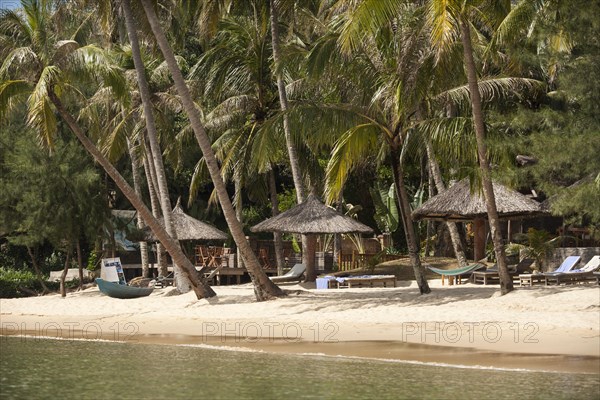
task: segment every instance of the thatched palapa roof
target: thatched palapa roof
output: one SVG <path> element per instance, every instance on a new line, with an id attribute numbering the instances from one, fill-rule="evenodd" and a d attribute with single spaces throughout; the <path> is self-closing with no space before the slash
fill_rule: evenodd
<path id="1" fill-rule="evenodd" d="M 177 240 L 227 240 L 227 234 L 209 224 L 200 221 L 184 213 L 183 210 L 178 202 L 173 210 L 172 217 L 173 224 L 177 235 Z M 148 229 L 146 236 L 148 241 L 153 241 L 157 240 L 152 232 Z M 164 225 L 163 221 L 160 221 L 161 225 Z"/>
<path id="2" fill-rule="evenodd" d="M 471 193 L 469 181 L 465 179 L 454 185 L 444 192 L 433 197 L 412 213 L 413 219 L 429 219 L 463 221 L 481 218 L 487 218 L 487 210 L 483 193 Z M 539 203 L 521 194 L 498 183 L 493 182 L 493 188 L 499 217 L 505 219 L 530 217 L 546 213 Z"/>
<path id="3" fill-rule="evenodd" d="M 323 204 L 315 195 L 311 194 L 304 202 L 276 216 L 266 220 L 258 224 L 250 229 L 254 232 L 279 232 L 309 234 L 320 233 L 373 233 L 371 228 Z"/>

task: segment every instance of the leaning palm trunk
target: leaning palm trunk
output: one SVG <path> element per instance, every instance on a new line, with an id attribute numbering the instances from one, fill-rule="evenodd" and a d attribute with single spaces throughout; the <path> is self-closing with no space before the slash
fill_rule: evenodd
<path id="1" fill-rule="evenodd" d="M 463 19 L 459 20 L 463 49 L 465 68 L 467 75 L 472 108 L 472 113 L 475 129 L 480 170 L 482 174 L 482 183 L 486 204 L 492 239 L 498 267 L 501 289 L 501 293 L 505 294 L 513 290 L 513 284 L 507 268 L 504 248 L 500 234 L 500 226 L 492 184 L 490 168 L 487 156 L 487 147 L 485 141 L 485 130 L 481 100 L 473 54 L 471 39 L 470 28 L 467 21 Z"/>
<path id="2" fill-rule="evenodd" d="M 129 138 L 127 138 L 127 145 L 132 167 L 132 176 L 135 194 L 142 199 L 142 195 L 140 183 L 141 176 L 140 175 L 140 168 L 139 161 L 132 144 Z M 146 240 L 139 242 L 140 248 L 140 254 L 142 271 L 142 275 L 145 279 L 149 277 L 148 248 Z M 137 228 L 141 230 L 145 227 L 143 220 L 139 214 L 137 217 Z"/>
<path id="3" fill-rule="evenodd" d="M 220 173 L 218 164 L 209 139 L 201 122 L 199 113 L 196 108 L 182 74 L 178 66 L 173 52 L 161 27 L 150 0 L 142 0 L 142 4 L 150 26 L 167 64 L 175 84 L 176 89 L 179 95 L 202 152 L 225 218 L 238 249 L 242 255 L 246 267 L 254 285 L 254 289 L 257 300 L 261 301 L 285 295 L 283 291 L 269 279 L 261 268 L 258 260 L 245 236 L 241 223 L 237 218 Z"/>
<path id="4" fill-rule="evenodd" d="M 425 276 L 425 270 L 420 259 L 415 231 L 411 216 L 411 211 L 409 198 L 404 184 L 402 166 L 398 150 L 391 148 L 391 157 L 392 169 L 396 191 L 400 208 L 402 220 L 406 238 L 409 256 L 412 265 L 415 278 L 421 294 L 431 293 L 431 290 Z"/>
<path id="5" fill-rule="evenodd" d="M 146 129 L 148 138 L 152 152 L 152 158 L 156 171 L 159 197 L 166 229 L 171 238 L 178 239 L 172 221 L 172 210 L 162 157 L 162 152 L 160 148 L 153 111 L 149 87 L 146 79 L 144 66 L 140 50 L 138 38 L 129 0 L 122 0 L 122 6 L 125 18 L 125 23 L 132 51 L 132 56 L 137 77 L 140 95 L 144 111 L 144 116 L 146 123 Z M 186 293 L 190 291 L 191 287 L 191 283 L 180 270 L 174 261 L 175 282 L 178 290 L 182 293 Z"/>
<path id="6" fill-rule="evenodd" d="M 270 0 L 270 13 L 273 57 L 281 110 L 283 114 L 283 125 L 284 133 L 292 175 L 297 197 L 297 203 L 299 204 L 303 202 L 305 198 L 305 191 L 301 176 L 298 156 L 296 147 L 293 140 L 290 129 L 289 119 L 286 112 L 288 108 L 288 101 L 287 94 L 281 71 L 280 45 L 278 19 L 278 12 L 276 4 L 276 0 Z M 308 239 L 306 235 L 302 235 L 302 244 L 303 264 L 308 265 L 307 257 L 310 253 L 307 248 L 308 244 Z"/>
<path id="7" fill-rule="evenodd" d="M 468 265 L 456 223 L 447 220 L 446 224 L 450 234 L 452 244 L 459 266 L 464 267 Z M 446 188 L 442 178 L 439 166 L 434 156 L 432 146 L 428 139 L 425 144 L 426 146 L 427 155 L 429 162 L 429 167 L 430 173 L 435 183 L 438 193 L 445 192 Z"/>
<path id="8" fill-rule="evenodd" d="M 54 92 L 52 88 L 48 88 L 48 94 L 49 98 L 56 108 L 59 114 L 85 148 L 103 168 L 142 217 L 146 223 L 171 255 L 175 263 L 179 264 L 192 283 L 193 289 L 198 299 L 212 297 L 217 295 L 205 281 L 203 277 L 199 278 L 197 272 L 194 267 L 184 254 L 176 241 L 172 239 L 161 225 L 157 219 L 153 217 L 150 211 L 143 202 L 141 198 L 136 195 L 134 190 L 114 167 L 89 139 L 84 133 L 75 120 L 66 110 L 59 99 Z"/>

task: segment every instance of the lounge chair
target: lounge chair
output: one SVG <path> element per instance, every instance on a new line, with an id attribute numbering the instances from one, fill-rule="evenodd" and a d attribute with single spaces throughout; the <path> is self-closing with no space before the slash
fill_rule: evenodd
<path id="1" fill-rule="evenodd" d="M 280 276 L 270 277 L 271 280 L 276 283 L 299 281 L 301 281 L 304 274 L 306 268 L 304 264 L 296 264 L 285 274 Z"/>
<path id="2" fill-rule="evenodd" d="M 448 270 L 440 269 L 429 266 L 426 267 L 433 272 L 438 274 L 442 276 L 442 286 L 444 283 L 444 277 L 448 277 L 449 282 L 450 286 L 454 277 L 457 277 L 457 283 L 461 284 L 461 277 L 466 275 L 470 275 L 474 271 L 485 268 L 487 267 L 483 264 L 479 263 L 475 263 L 464 267 Z"/>
<path id="3" fill-rule="evenodd" d="M 580 256 L 568 256 L 563 262 L 555 271 L 543 273 L 531 274 L 523 274 L 519 275 L 520 285 L 525 286 L 527 285 L 532 286 L 536 282 L 540 282 L 545 281 L 546 277 L 556 275 L 571 270 L 580 260 Z"/>
<path id="4" fill-rule="evenodd" d="M 572 269 L 563 273 L 545 275 L 545 284 L 548 285 L 554 283 L 558 284 L 563 283 L 572 283 L 583 282 L 594 279 L 593 273 L 600 268 L 600 255 L 596 255 L 590 260 L 580 269 Z"/>
<path id="5" fill-rule="evenodd" d="M 485 286 L 489 283 L 499 283 L 499 273 L 498 269 L 497 264 L 484 271 L 477 271 L 473 272 L 473 283 L 483 283 Z M 509 274 L 513 280 L 521 274 L 529 270 L 534 261 L 533 259 L 523 258 L 518 264 L 508 267 Z"/>

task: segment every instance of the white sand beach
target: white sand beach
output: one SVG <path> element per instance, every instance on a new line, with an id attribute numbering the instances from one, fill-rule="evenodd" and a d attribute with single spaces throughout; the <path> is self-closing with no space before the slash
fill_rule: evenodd
<path id="1" fill-rule="evenodd" d="M 170 289 L 156 289 L 149 297 L 127 300 L 118 300 L 102 295 L 97 288 L 71 293 L 65 298 L 55 295 L 17 299 L 0 299 L 0 317 L 3 334 L 84 338 L 165 343 L 209 343 L 214 345 L 239 346 L 277 351 L 310 352 L 384 358 L 410 358 L 441 362 L 462 360 L 450 348 L 466 348 L 480 352 L 496 352 L 512 354 L 584 356 L 600 366 L 600 287 L 591 284 L 578 286 L 520 288 L 505 296 L 500 296 L 498 287 L 467 284 L 441 287 L 441 280 L 431 280 L 432 294 L 420 296 L 416 285 L 400 281 L 397 288 L 361 288 L 318 290 L 296 285 L 282 286 L 291 293 L 285 298 L 260 303 L 255 301 L 251 284 L 215 287 L 218 299 L 196 300 L 193 293 L 176 296 L 165 296 Z M 407 348 L 397 354 L 390 344 L 400 342 L 439 346 L 438 351 L 411 355 Z M 542 358 L 540 364 L 549 363 Z"/>

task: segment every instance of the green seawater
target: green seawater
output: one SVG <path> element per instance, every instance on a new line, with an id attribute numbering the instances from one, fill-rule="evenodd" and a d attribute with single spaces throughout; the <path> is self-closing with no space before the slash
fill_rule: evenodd
<path id="1" fill-rule="evenodd" d="M 15 337 L 0 337 L 0 399 L 277 399 L 520 399 L 600 399 L 600 374 L 580 374 L 462 368 L 433 365 L 309 355 L 289 355 L 258 352 L 231 351 L 203 347 L 61 340 Z"/>

